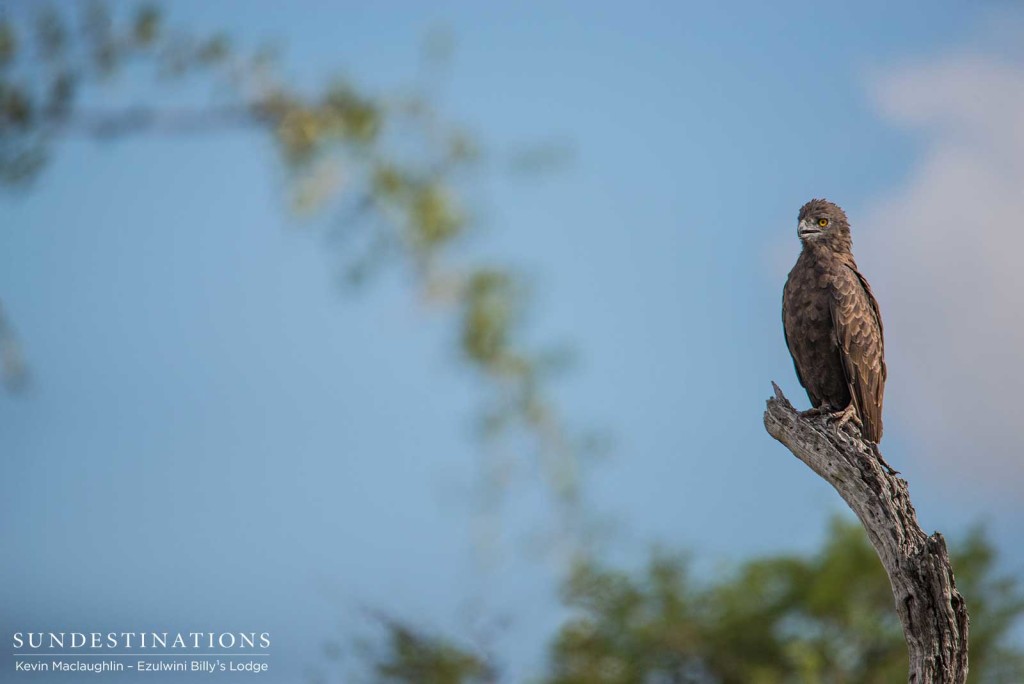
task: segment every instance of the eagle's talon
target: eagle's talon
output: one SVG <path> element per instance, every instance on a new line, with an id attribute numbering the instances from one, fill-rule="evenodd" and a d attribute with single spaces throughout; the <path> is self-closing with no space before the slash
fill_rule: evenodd
<path id="1" fill-rule="evenodd" d="M 841 411 L 829 414 L 837 421 L 837 430 L 842 430 L 846 424 L 851 422 L 855 424 L 859 429 L 863 427 L 863 424 L 855 409 L 854 405 L 851 403 L 849 406 Z"/>

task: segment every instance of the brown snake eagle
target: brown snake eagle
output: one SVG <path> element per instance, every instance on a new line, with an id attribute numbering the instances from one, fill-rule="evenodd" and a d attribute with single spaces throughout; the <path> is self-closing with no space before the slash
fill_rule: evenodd
<path id="1" fill-rule="evenodd" d="M 786 281 L 783 294 L 782 316 L 786 341 L 799 379 L 814 407 L 806 413 L 832 413 L 840 420 L 840 426 L 851 420 L 860 424 L 863 437 L 875 443 L 881 439 L 883 394 L 887 372 L 884 357 L 883 329 L 878 305 L 867 281 L 859 271 L 853 257 L 849 222 L 843 209 L 825 199 L 812 199 L 799 212 L 797 233 L 802 243 L 802 250 Z"/>

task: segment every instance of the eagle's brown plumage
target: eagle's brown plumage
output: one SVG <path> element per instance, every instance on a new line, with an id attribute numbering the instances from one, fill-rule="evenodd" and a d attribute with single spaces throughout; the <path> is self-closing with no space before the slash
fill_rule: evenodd
<path id="1" fill-rule="evenodd" d="M 798 377 L 816 410 L 838 412 L 852 406 L 861 423 L 863 437 L 877 443 L 882 435 L 882 406 L 886 373 L 882 324 L 877 303 L 867 282 L 858 270 L 853 257 L 849 224 L 843 209 L 826 200 L 814 198 L 800 209 L 798 233 L 803 246 L 799 258 L 789 274 L 784 290 L 782 315 L 787 345 L 792 356 Z"/>

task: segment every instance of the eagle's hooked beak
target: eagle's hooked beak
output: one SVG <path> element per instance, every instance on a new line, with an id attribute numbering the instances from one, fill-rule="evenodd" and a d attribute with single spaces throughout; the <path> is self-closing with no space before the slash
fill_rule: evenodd
<path id="1" fill-rule="evenodd" d="M 797 232 L 799 239 L 806 239 L 812 236 L 820 234 L 822 231 L 818 226 L 805 219 L 799 222 Z"/>

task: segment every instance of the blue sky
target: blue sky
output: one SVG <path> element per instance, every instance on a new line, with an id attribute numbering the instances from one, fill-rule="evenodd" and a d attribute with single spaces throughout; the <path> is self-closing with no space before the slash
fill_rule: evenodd
<path id="1" fill-rule="evenodd" d="M 761 413 L 773 379 L 804 405 L 781 335 L 779 300 L 785 274 L 796 256 L 795 215 L 804 200 L 825 195 L 848 209 L 860 266 L 875 285 L 889 331 L 890 386 L 884 452 L 909 480 L 922 525 L 955 538 L 975 522 L 987 522 L 1009 572 L 1023 573 L 1020 444 L 1000 396 L 1001 371 L 967 355 L 955 333 L 929 334 L 966 312 L 929 264 L 957 263 L 980 298 L 999 291 L 1004 312 L 1021 303 L 1012 270 L 966 235 L 1007 230 L 1014 200 L 981 192 L 1024 175 L 1017 157 L 1003 160 L 985 132 L 1006 131 L 1010 145 L 1023 102 L 1022 11 L 1011 3 L 836 3 L 737 3 L 730 8 L 663 3 L 412 3 L 174 3 L 171 22 L 205 31 L 227 28 L 243 45 L 277 39 L 293 78 L 310 84 L 339 71 L 372 90 L 388 92 L 413 80 L 423 36 L 438 25 L 451 29 L 458 45 L 440 92 L 443 112 L 476 132 L 494 160 L 536 139 L 569 141 L 576 153 L 569 168 L 536 180 L 494 172 L 474 202 L 485 230 L 472 252 L 533 273 L 537 298 L 530 336 L 576 343 L 581 362 L 555 391 L 573 425 L 602 427 L 616 437 L 610 459 L 593 467 L 586 494 L 596 512 L 615 523 L 610 556 L 635 565 L 651 542 L 691 551 L 706 570 L 751 554 L 814 549 L 840 502 L 834 493 L 763 432 Z M 485 612 L 512 618 L 497 644 L 516 680 L 539 667 L 544 633 L 557 624 L 553 566 L 531 555 L 527 529 L 543 509 L 528 480 L 509 491 L 511 527 L 498 560 L 483 568 L 474 552 L 469 501 L 480 453 L 470 436 L 477 387 L 452 358 L 450 319 L 420 302 L 401 277 L 387 276 L 354 296 L 340 295 L 324 241 L 288 216 L 274 151 L 255 133 L 237 132 L 209 137 L 66 143 L 31 193 L 0 198 L 0 294 L 37 376 L 30 395 L 0 397 L 1 624 L 5 630 L 182 627 L 268 629 L 275 634 L 273 681 L 293 681 L 322 661 L 322 640 L 359 631 L 369 605 L 463 637 L 474 598 L 487 594 Z M 970 320 L 995 356 L 1014 363 L 1019 322 L 995 315 Z M 977 397 L 974 414 L 943 398 L 960 388 Z M 977 427 L 994 414 L 1004 429 L 988 444 Z M 997 208 L 979 217 L 965 208 L 982 196 Z"/>

